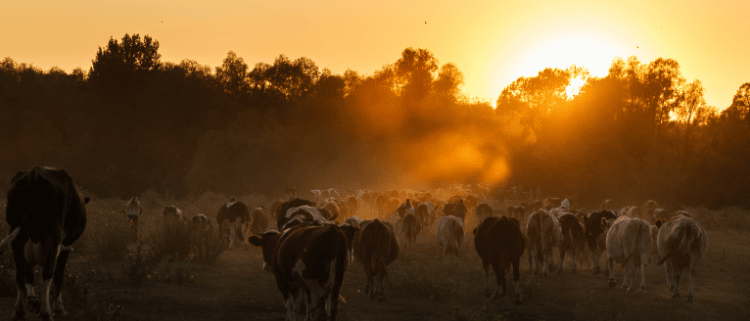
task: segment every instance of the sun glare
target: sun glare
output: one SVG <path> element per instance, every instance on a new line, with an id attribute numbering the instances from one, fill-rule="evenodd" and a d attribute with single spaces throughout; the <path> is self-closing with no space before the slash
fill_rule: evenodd
<path id="1" fill-rule="evenodd" d="M 571 99 L 579 93 L 581 87 L 585 84 L 585 80 L 581 78 L 574 78 L 570 80 L 570 84 L 566 87 L 566 94 L 569 100 L 570 99 Z"/>

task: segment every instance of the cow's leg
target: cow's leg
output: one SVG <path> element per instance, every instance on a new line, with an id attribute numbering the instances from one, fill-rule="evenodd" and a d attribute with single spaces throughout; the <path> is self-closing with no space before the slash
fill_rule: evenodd
<path id="1" fill-rule="evenodd" d="M 557 274 L 561 274 L 562 272 L 564 259 L 565 259 L 566 250 L 564 246 L 562 246 L 559 248 L 560 258 L 560 263 L 557 270 Z"/>
<path id="2" fill-rule="evenodd" d="M 378 281 L 379 296 L 378 300 L 382 302 L 386 300 L 384 292 L 384 281 L 385 275 L 383 270 L 378 276 Z"/>
<path id="3" fill-rule="evenodd" d="M 53 308 L 53 313 L 57 316 L 66 317 L 68 314 L 63 305 L 62 296 L 62 287 L 64 279 L 65 271 L 66 266 L 70 250 L 64 246 L 57 259 L 56 267 L 54 273 L 52 285 L 53 285 L 52 298 L 56 298 L 55 304 Z"/>
<path id="4" fill-rule="evenodd" d="M 683 268 L 678 268 L 673 265 L 672 267 L 672 271 L 674 282 L 674 288 L 672 298 L 677 298 L 679 297 L 680 285 L 680 281 Z"/>
<path id="5" fill-rule="evenodd" d="M 640 270 L 641 276 L 641 280 L 639 292 L 646 292 L 646 270 L 647 264 L 650 254 L 651 253 L 643 255 L 642 253 L 641 258 L 641 272 Z"/>
<path id="6" fill-rule="evenodd" d="M 614 273 L 612 267 L 614 259 L 609 256 L 609 254 L 606 254 L 605 257 L 607 265 L 607 267 L 609 271 L 609 277 L 610 275 L 608 282 L 609 287 L 613 287 L 616 286 L 616 281 L 614 275 Z"/>
<path id="7" fill-rule="evenodd" d="M 490 297 L 491 293 L 490 286 L 490 267 L 488 263 L 484 262 L 483 261 L 483 265 L 485 273 L 485 283 L 484 296 L 486 297 Z"/>
<path id="8" fill-rule="evenodd" d="M 598 275 L 601 271 L 600 272 L 599 257 L 600 255 L 598 246 L 597 245 L 595 241 L 592 246 L 591 242 L 590 241 L 591 257 L 593 267 L 592 275 Z"/>
<path id="9" fill-rule="evenodd" d="M 520 254 L 519 257 L 514 259 L 513 259 L 512 263 L 513 271 L 513 275 L 515 286 L 514 302 L 517 304 L 521 304 L 520 283 Z"/>
<path id="10" fill-rule="evenodd" d="M 576 263 L 578 256 L 578 251 L 580 251 L 580 249 L 578 249 L 578 244 L 580 244 L 576 241 L 572 241 L 574 242 L 574 244 L 571 249 L 570 253 L 570 257 L 572 262 L 572 274 L 576 274 L 577 268 L 577 263 Z"/>
<path id="11" fill-rule="evenodd" d="M 44 261 L 44 265 L 42 273 L 43 286 L 42 301 L 42 307 L 39 319 L 52 321 L 52 310 L 50 302 L 50 290 L 52 286 L 53 279 L 55 272 L 55 267 L 57 263 L 57 259 L 60 249 L 60 238 L 53 236 L 47 238 L 43 241 L 42 252 L 45 257 Z"/>
<path id="12" fill-rule="evenodd" d="M 667 285 L 669 288 L 669 292 L 674 292 L 674 281 L 672 278 L 672 264 L 671 260 L 666 260 L 666 262 L 664 262 L 664 272 L 667 276 Z"/>
<path id="13" fill-rule="evenodd" d="M 28 289 L 26 285 L 27 271 L 31 270 L 31 274 L 34 271 L 30 269 L 25 262 L 24 253 L 24 242 L 18 245 L 14 240 L 13 245 L 13 254 L 16 267 L 16 273 L 17 297 L 15 305 L 15 310 L 12 316 L 13 320 L 25 320 L 25 308 L 28 302 Z"/>

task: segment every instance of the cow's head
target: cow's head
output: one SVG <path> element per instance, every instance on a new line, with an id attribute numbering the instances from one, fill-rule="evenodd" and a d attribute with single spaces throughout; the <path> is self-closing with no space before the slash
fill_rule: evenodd
<path id="1" fill-rule="evenodd" d="M 248 237 L 247 241 L 250 245 L 261 248 L 264 261 L 263 269 L 267 271 L 272 271 L 273 261 L 275 257 L 276 245 L 281 234 L 277 231 L 272 230 L 266 232 L 262 235 L 252 235 Z"/>
<path id="2" fill-rule="evenodd" d="M 612 225 L 615 222 L 616 218 L 609 219 L 609 221 L 606 217 L 602 217 L 601 220 L 601 227 L 605 235 L 608 231 L 608 230 Z"/>

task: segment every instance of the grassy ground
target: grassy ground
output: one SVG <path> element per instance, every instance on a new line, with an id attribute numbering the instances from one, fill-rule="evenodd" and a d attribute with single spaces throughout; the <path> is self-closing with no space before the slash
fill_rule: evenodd
<path id="1" fill-rule="evenodd" d="M 354 262 L 347 272 L 342 293 L 347 303 L 339 305 L 339 320 L 714 320 L 749 320 L 750 313 L 750 213 L 735 209 L 713 212 L 703 209 L 689 209 L 709 230 L 708 253 L 698 265 L 694 304 L 685 302 L 685 298 L 671 299 L 666 286 L 663 268 L 649 265 L 646 276 L 647 293 L 625 292 L 618 288 L 609 288 L 604 275 L 591 275 L 589 268 L 579 268 L 578 274 L 572 274 L 567 261 L 562 274 L 541 278 L 529 274 L 526 254 L 522 257 L 521 286 L 523 304 L 515 305 L 508 297 L 488 302 L 483 295 L 484 278 L 480 260 L 474 250 L 471 232 L 477 221 L 468 218 L 460 263 L 445 265 L 440 258 L 441 252 L 434 235 L 434 226 L 425 229 L 412 252 L 402 252 L 399 258 L 388 267 L 389 276 L 385 284 L 387 302 L 369 301 L 364 294 L 365 277 L 361 263 Z M 261 250 L 240 246 L 227 251 L 217 228 L 203 235 L 185 236 L 190 230 L 180 226 L 165 230 L 161 220 L 161 208 L 171 204 L 180 207 L 188 219 L 199 212 L 213 218 L 217 209 L 229 198 L 225 195 L 206 194 L 191 200 L 172 200 L 148 192 L 143 198 L 143 214 L 140 242 L 133 243 L 124 215 L 119 213 L 125 202 L 117 199 L 93 200 L 89 205 L 89 226 L 71 255 L 64 299 L 73 320 L 284 320 L 284 306 L 271 273 L 262 270 Z M 4 255 L 0 261 L 0 318 L 4 312 L 10 317 L 15 298 L 11 255 Z M 216 247 L 214 259 L 190 257 L 190 247 L 199 245 Z M 252 206 L 268 205 L 269 200 L 251 196 L 239 198 Z M 182 257 L 179 253 L 186 241 L 189 255 Z M 616 267 L 617 282 L 622 280 L 621 270 Z M 139 243 L 142 253 L 136 255 Z"/>

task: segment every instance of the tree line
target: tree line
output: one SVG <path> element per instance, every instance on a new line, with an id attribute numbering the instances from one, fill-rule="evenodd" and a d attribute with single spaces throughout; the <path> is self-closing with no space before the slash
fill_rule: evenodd
<path id="1" fill-rule="evenodd" d="M 461 90 L 464 74 L 452 63 L 441 64 L 428 49 L 405 48 L 399 59 L 367 75 L 350 70 L 338 75 L 304 57 L 292 59 L 282 54 L 271 63 L 260 62 L 251 67 L 231 50 L 220 66 L 213 69 L 190 59 L 175 63 L 162 61 L 157 40 L 136 34 L 113 39 L 98 49 L 89 70 L 78 68 L 69 73 L 54 67 L 47 71 L 6 58 L 0 62 L 0 176 L 7 183 L 16 171 L 40 164 L 66 168 L 83 187 L 101 196 L 130 197 L 150 189 L 180 197 L 211 191 L 234 194 L 253 193 L 279 194 L 286 185 L 306 189 L 334 186 L 357 188 L 435 187 L 454 182 L 540 186 L 549 195 L 576 195 L 589 201 L 611 198 L 625 202 L 653 198 L 671 204 L 750 207 L 750 82 L 741 85 L 730 106 L 722 111 L 705 103 L 702 82 L 684 80 L 677 61 L 660 58 L 644 64 L 635 57 L 614 59 L 606 77 L 591 77 L 585 68 L 573 66 L 566 69 L 546 68 L 533 77 L 520 77 L 501 92 L 493 109 L 489 103 L 466 96 Z M 566 91 L 574 78 L 586 81 L 576 96 Z"/>

